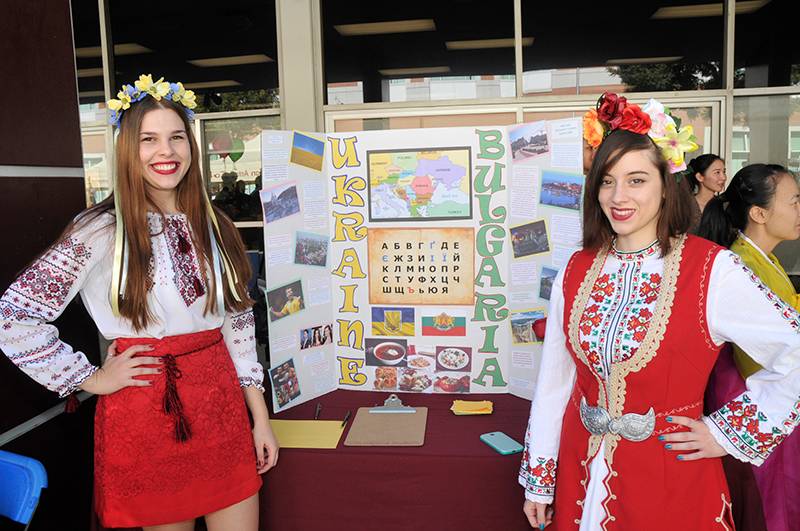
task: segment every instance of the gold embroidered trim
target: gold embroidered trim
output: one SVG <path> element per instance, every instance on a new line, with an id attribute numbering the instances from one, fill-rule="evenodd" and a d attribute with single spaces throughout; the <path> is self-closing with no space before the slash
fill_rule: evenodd
<path id="1" fill-rule="evenodd" d="M 732 503 L 726 499 L 724 492 L 721 495 L 722 504 L 722 508 L 719 516 L 715 517 L 715 521 L 722 526 L 725 531 L 732 531 L 735 529 L 729 526 L 725 519 L 725 515 L 727 512 L 730 516 L 732 509 Z"/>
<path id="2" fill-rule="evenodd" d="M 626 394 L 626 378 L 628 374 L 641 370 L 655 357 L 666 330 L 671 314 L 683 250 L 686 240 L 686 234 L 676 238 L 669 254 L 664 259 L 663 279 L 650 325 L 642 342 L 636 352 L 631 358 L 614 364 L 610 372 L 607 392 L 604 384 L 606 383 L 594 370 L 580 344 L 579 324 L 594 285 L 605 263 L 609 251 L 608 248 L 599 251 L 579 288 L 572 305 L 569 323 L 569 340 L 573 350 L 584 364 L 590 369 L 597 380 L 599 389 L 598 404 L 606 404 L 606 408 L 612 417 L 619 417 L 623 414 Z M 613 463 L 613 456 L 620 439 L 620 435 L 606 434 L 605 460 L 610 468 Z M 590 438 L 590 450 L 594 445 Z"/>

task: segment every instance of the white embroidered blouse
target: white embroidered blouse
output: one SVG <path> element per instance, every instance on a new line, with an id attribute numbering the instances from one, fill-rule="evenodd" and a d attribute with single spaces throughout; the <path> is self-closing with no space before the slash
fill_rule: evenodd
<path id="1" fill-rule="evenodd" d="M 708 417 L 703 418 L 717 441 L 736 459 L 760 465 L 779 442 L 795 428 L 800 419 L 798 415 L 800 388 L 800 315 L 771 292 L 732 252 L 725 250 L 716 255 L 711 271 L 706 312 L 710 332 L 715 343 L 733 342 L 749 353 L 765 369 L 746 379 L 747 391 Z M 608 375 L 611 366 L 638 348 L 648 328 L 664 274 L 664 261 L 655 243 L 644 250 L 633 253 L 610 252 L 586 306 L 594 326 L 580 328 L 580 341 L 597 373 Z M 576 376 L 576 366 L 567 349 L 563 325 L 564 307 L 563 268 L 554 280 L 543 349 L 543 355 L 526 437 L 526 449 L 519 478 L 529 500 L 548 504 L 553 502 L 562 420 Z M 600 451 L 592 464 L 591 484 L 587 489 L 584 515 L 604 498 L 604 452 Z"/>
<path id="2" fill-rule="evenodd" d="M 90 363 L 84 355 L 59 339 L 58 330 L 50 323 L 58 317 L 78 293 L 102 335 L 109 340 L 126 337 L 143 337 L 154 338 L 191 333 L 220 327 L 242 386 L 254 386 L 263 391 L 263 369 L 256 357 L 255 324 L 252 310 L 221 315 L 210 312 L 204 316 L 207 289 L 192 242 L 189 223 L 183 214 L 166 215 L 164 225 L 160 215 L 148 213 L 153 255 L 150 267 L 153 283 L 148 296 L 149 307 L 156 320 L 143 330 L 135 332 L 127 319 L 114 317 L 110 304 L 110 287 L 114 245 L 113 219 L 108 213 L 82 225 L 26 269 L 9 287 L 0 299 L 0 347 L 7 357 L 34 380 L 63 397 L 71 393 L 98 368 Z"/>

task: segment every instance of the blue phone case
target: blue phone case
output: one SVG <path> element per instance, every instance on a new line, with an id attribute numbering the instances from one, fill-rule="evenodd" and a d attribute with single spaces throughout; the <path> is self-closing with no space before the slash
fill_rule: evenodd
<path id="1" fill-rule="evenodd" d="M 518 442 L 502 432 L 496 431 L 482 434 L 479 439 L 501 454 L 506 455 L 518 453 L 523 451 L 523 446 Z"/>

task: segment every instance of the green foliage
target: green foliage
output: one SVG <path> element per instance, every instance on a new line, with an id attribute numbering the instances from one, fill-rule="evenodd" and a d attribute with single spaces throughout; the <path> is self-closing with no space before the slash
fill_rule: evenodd
<path id="1" fill-rule="evenodd" d="M 608 68 L 609 72 L 620 77 L 623 83 L 628 86 L 628 90 L 634 92 L 645 92 L 691 90 L 718 88 L 722 86 L 721 79 L 722 74 L 719 63 L 715 62 L 693 64 L 685 63 L 664 63 L 658 64 L 624 65 Z"/>
<path id="2" fill-rule="evenodd" d="M 279 98 L 277 89 L 261 89 L 245 91 L 218 93 L 222 103 L 217 104 L 212 102 L 204 95 L 198 95 L 197 101 L 198 106 L 194 109 L 195 113 L 220 112 L 269 108 L 279 107 Z"/>

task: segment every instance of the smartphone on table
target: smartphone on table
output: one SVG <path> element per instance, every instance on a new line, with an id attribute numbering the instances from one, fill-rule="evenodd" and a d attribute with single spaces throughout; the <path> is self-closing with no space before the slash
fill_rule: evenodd
<path id="1" fill-rule="evenodd" d="M 504 433 L 499 431 L 482 434 L 479 439 L 499 453 L 503 455 L 515 454 L 523 451 L 523 447 L 521 444 Z"/>

